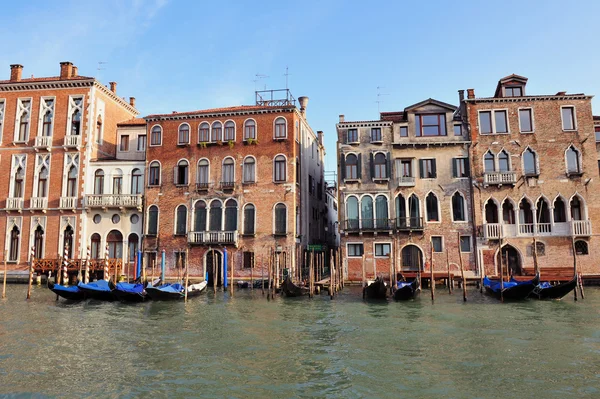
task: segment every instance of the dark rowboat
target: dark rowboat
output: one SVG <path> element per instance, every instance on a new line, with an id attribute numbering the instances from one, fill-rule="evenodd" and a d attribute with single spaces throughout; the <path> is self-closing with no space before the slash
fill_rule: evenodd
<path id="1" fill-rule="evenodd" d="M 81 290 L 78 286 L 65 286 L 57 284 L 52 283 L 48 283 L 48 288 L 52 291 L 59 296 L 68 300 L 77 301 L 85 299 L 85 292 Z"/>
<path id="2" fill-rule="evenodd" d="M 290 277 L 286 277 L 281 286 L 281 290 L 285 296 L 290 297 L 296 297 L 306 295 L 310 292 L 307 288 L 297 286 L 291 281 Z"/>
<path id="3" fill-rule="evenodd" d="M 547 299 L 551 300 L 552 299 L 559 300 L 571 292 L 577 285 L 577 276 L 574 276 L 572 280 L 560 284 L 552 285 L 548 282 L 542 282 L 536 286 L 530 295 L 531 298 L 540 299 Z"/>
<path id="4" fill-rule="evenodd" d="M 394 293 L 394 300 L 408 300 L 416 298 L 421 292 L 419 281 L 416 277 L 412 282 L 400 281 L 397 283 L 397 287 Z"/>
<path id="5" fill-rule="evenodd" d="M 386 299 L 387 295 L 387 288 L 385 283 L 383 279 L 378 276 L 375 281 L 367 282 L 368 285 L 363 289 L 363 297 L 371 299 Z"/>
<path id="6" fill-rule="evenodd" d="M 126 283 L 122 282 L 118 283 L 112 293 L 116 299 L 125 302 L 141 302 L 146 299 L 146 295 L 145 288 L 144 284 L 138 283 Z"/>
<path id="7" fill-rule="evenodd" d="M 514 280 L 503 283 L 503 291 L 501 288 L 501 282 L 496 280 L 491 280 L 487 277 L 485 277 L 483 283 L 487 293 L 492 296 L 498 299 L 510 300 L 508 301 L 522 300 L 526 299 L 533 291 L 539 283 L 539 275 L 537 275 L 531 280 L 520 282 Z"/>
<path id="8" fill-rule="evenodd" d="M 180 300 L 185 298 L 185 293 L 184 286 L 178 283 L 173 284 L 165 284 L 155 287 L 147 287 L 146 290 L 148 296 L 153 300 Z M 201 292 L 206 288 L 207 282 L 205 281 L 200 283 L 191 285 L 188 286 L 187 293 L 188 298 L 200 295 Z"/>
<path id="9" fill-rule="evenodd" d="M 101 280 L 85 284 L 81 282 L 78 285 L 79 289 L 85 292 L 87 298 L 105 301 L 113 301 L 114 299 L 112 292 L 115 288 L 114 284 L 111 281 Z"/>

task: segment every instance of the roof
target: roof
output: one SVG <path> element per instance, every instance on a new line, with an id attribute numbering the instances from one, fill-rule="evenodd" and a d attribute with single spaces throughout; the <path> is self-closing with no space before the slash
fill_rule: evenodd
<path id="1" fill-rule="evenodd" d="M 121 122 L 118 123 L 117 126 L 145 126 L 146 124 L 146 120 L 142 118 L 134 118 Z"/>
<path id="2" fill-rule="evenodd" d="M 409 110 L 420 107 L 427 104 L 432 104 L 454 111 L 457 109 L 457 106 L 450 104 L 431 98 L 425 100 L 409 106 L 405 108 L 405 113 Z"/>
<path id="3" fill-rule="evenodd" d="M 155 114 L 149 115 L 144 117 L 144 119 L 152 119 L 162 117 L 171 117 L 185 115 L 199 115 L 208 114 L 223 113 L 240 112 L 249 111 L 272 110 L 286 108 L 293 109 L 296 107 L 292 105 L 282 106 L 247 105 L 240 105 L 231 107 L 217 108 L 184 112 L 176 112 L 165 114 Z"/>
<path id="4" fill-rule="evenodd" d="M 395 112 L 380 112 L 380 119 L 383 120 L 387 121 L 398 122 L 405 121 L 405 113 L 402 111 L 397 111 Z"/>
<path id="5" fill-rule="evenodd" d="M 4 80 L 0 80 L 0 84 L 15 83 L 34 83 L 39 82 L 60 81 L 86 80 L 95 79 L 92 77 L 82 76 L 78 76 L 65 79 L 62 79 L 58 76 L 53 76 L 53 77 L 23 78 L 18 81 Z"/>
<path id="6" fill-rule="evenodd" d="M 595 115 L 594 117 L 593 115 L 593 120 L 596 121 L 600 121 L 600 115 Z"/>
<path id="7" fill-rule="evenodd" d="M 513 81 L 517 81 L 523 84 L 524 85 L 526 85 L 528 78 L 525 77 L 520 75 L 512 74 L 499 79 L 495 92 L 494 97 L 501 97 L 502 90 L 501 92 L 501 90 L 502 86 L 508 82 Z"/>
<path id="8" fill-rule="evenodd" d="M 531 95 L 516 97 L 484 97 L 468 98 L 464 101 L 471 102 L 476 102 L 480 101 L 485 102 L 492 102 L 496 101 L 503 102 L 510 102 L 528 100 L 537 100 L 560 99 L 590 99 L 594 96 L 587 95 L 583 93 L 579 93 L 575 94 L 564 94 L 544 95 Z"/>

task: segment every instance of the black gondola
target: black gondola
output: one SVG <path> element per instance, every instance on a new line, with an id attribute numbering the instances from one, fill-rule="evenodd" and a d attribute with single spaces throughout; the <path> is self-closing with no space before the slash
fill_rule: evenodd
<path id="1" fill-rule="evenodd" d="M 97 281 L 86 284 L 80 282 L 78 286 L 81 290 L 85 292 L 87 298 L 99 300 L 104 301 L 112 301 L 115 299 L 112 293 L 115 288 L 113 281 L 99 280 Z"/>
<path id="2" fill-rule="evenodd" d="M 300 287 L 296 285 L 292 282 L 290 277 L 288 276 L 283 282 L 281 286 L 281 290 L 283 294 L 288 297 L 296 297 L 306 295 L 310 292 L 306 287 Z"/>
<path id="3" fill-rule="evenodd" d="M 65 286 L 48 282 L 48 288 L 56 294 L 61 297 L 68 300 L 77 301 L 83 300 L 86 297 L 85 292 L 80 289 L 77 285 L 73 286 Z"/>
<path id="4" fill-rule="evenodd" d="M 421 290 L 418 278 L 416 278 L 411 282 L 398 282 L 397 288 L 394 292 L 394 300 L 406 300 L 415 299 L 419 295 Z"/>
<path id="5" fill-rule="evenodd" d="M 118 283 L 112 293 L 116 299 L 125 302 L 141 302 L 145 300 L 147 296 L 145 290 L 145 284 L 137 283 L 126 283 L 122 282 Z"/>
<path id="6" fill-rule="evenodd" d="M 502 290 L 500 281 L 493 281 L 486 277 L 484 279 L 484 286 L 488 294 L 498 299 L 501 299 L 509 301 L 523 300 L 527 298 L 539 283 L 539 275 L 536 275 L 533 279 L 521 282 L 514 281 L 504 282 L 504 287 Z"/>
<path id="7" fill-rule="evenodd" d="M 147 287 L 146 290 L 148 296 L 153 300 L 180 300 L 185 298 L 185 287 L 177 282 L 176 284 L 166 284 L 156 287 Z M 189 298 L 200 295 L 207 286 L 207 282 L 205 281 L 200 283 L 189 285 L 187 289 L 187 297 Z"/>
<path id="8" fill-rule="evenodd" d="M 544 300 L 559 300 L 568 294 L 574 289 L 576 288 L 578 280 L 576 275 L 572 280 L 554 285 L 552 285 L 548 282 L 543 282 L 537 285 L 531 293 L 530 296 L 532 298 Z"/>
<path id="9" fill-rule="evenodd" d="M 363 290 L 363 298 L 374 299 L 386 299 L 387 295 L 387 290 L 388 290 L 384 281 L 381 277 L 377 277 L 374 281 L 370 282 Z"/>

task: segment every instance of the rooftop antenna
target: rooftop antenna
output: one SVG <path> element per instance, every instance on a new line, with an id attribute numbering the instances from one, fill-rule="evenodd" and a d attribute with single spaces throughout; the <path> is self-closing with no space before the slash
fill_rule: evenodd
<path id="1" fill-rule="evenodd" d="M 383 101 L 381 98 L 381 96 L 386 96 L 390 94 L 386 93 L 381 93 L 381 89 L 385 87 L 382 86 L 377 86 L 377 98 L 376 102 L 378 105 L 378 113 L 380 113 L 380 105 Z"/>
<path id="2" fill-rule="evenodd" d="M 98 64 L 97 70 L 104 70 L 107 69 L 102 66 L 108 63 L 108 62 L 99 61 L 97 64 Z"/>
<path id="3" fill-rule="evenodd" d="M 256 73 L 255 75 L 255 79 L 253 79 L 253 81 L 255 84 L 255 91 L 257 91 L 257 82 L 261 80 L 259 79 L 264 79 L 269 77 L 268 75 L 260 74 L 261 73 Z M 265 85 L 265 91 L 266 89 L 266 83 Z"/>
<path id="4" fill-rule="evenodd" d="M 290 74 L 289 75 L 288 69 L 289 69 L 287 65 L 286 66 L 286 71 L 284 75 L 286 78 L 286 90 L 288 90 L 288 78 Z"/>

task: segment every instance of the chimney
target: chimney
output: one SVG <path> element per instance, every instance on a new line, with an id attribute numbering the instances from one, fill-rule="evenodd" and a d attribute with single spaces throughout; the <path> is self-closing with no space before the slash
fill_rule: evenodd
<path id="1" fill-rule="evenodd" d="M 60 65 L 60 79 L 67 79 L 71 77 L 72 75 L 73 64 L 70 62 L 61 62 Z"/>
<path id="2" fill-rule="evenodd" d="M 345 115 L 341 114 L 339 116 L 339 122 L 341 123 L 345 122 Z"/>
<path id="3" fill-rule="evenodd" d="M 323 131 L 317 131 L 318 139 L 319 142 L 322 146 L 323 144 Z"/>
<path id="4" fill-rule="evenodd" d="M 23 66 L 19 64 L 13 64 L 11 65 L 10 66 L 11 70 L 10 81 L 20 81 L 22 77 L 22 74 Z"/>
<path id="5" fill-rule="evenodd" d="M 474 99 L 475 97 L 474 89 L 467 89 L 467 95 L 468 99 Z"/>
<path id="6" fill-rule="evenodd" d="M 111 91 L 116 94 L 116 90 L 117 82 L 109 82 L 110 88 Z"/>
<path id="7" fill-rule="evenodd" d="M 308 102 L 309 98 L 305 96 L 302 96 L 298 98 L 298 99 L 300 106 L 300 110 L 303 115 L 305 115 Z"/>
<path id="8" fill-rule="evenodd" d="M 566 95 L 566 91 L 561 91 L 557 93 L 556 96 L 564 96 Z"/>
<path id="9" fill-rule="evenodd" d="M 464 100 L 464 90 L 458 90 L 459 96 L 459 101 L 461 104 Z"/>
<path id="10" fill-rule="evenodd" d="M 135 101 L 136 101 L 135 97 L 129 97 L 129 104 L 133 107 L 135 107 Z"/>
<path id="11" fill-rule="evenodd" d="M 78 68 L 75 66 L 72 67 L 72 72 L 71 76 L 73 77 L 77 77 L 78 75 Z"/>

